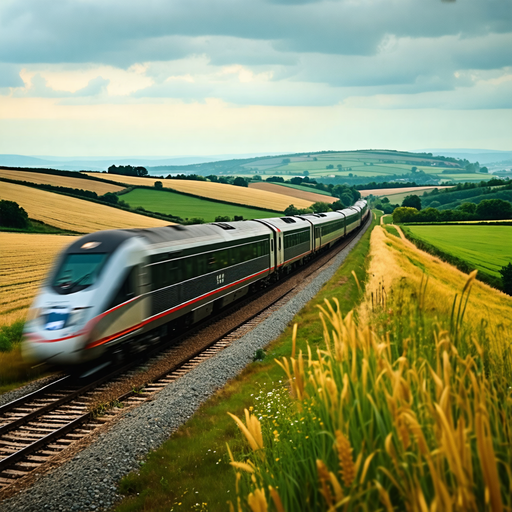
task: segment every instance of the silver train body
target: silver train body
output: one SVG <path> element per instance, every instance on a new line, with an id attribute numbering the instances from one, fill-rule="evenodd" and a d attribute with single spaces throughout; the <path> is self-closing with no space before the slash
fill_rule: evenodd
<path id="1" fill-rule="evenodd" d="M 236 222 L 154 228 L 100 231 L 82 237 L 61 252 L 35 299 L 27 315 L 22 348 L 25 359 L 35 363 L 44 362 L 65 366 L 81 364 L 128 350 L 132 351 L 173 320 L 191 325 L 246 294 L 251 286 L 262 285 L 278 278 L 359 227 L 369 215 L 367 201 L 361 200 L 350 208 L 334 212 Z"/>

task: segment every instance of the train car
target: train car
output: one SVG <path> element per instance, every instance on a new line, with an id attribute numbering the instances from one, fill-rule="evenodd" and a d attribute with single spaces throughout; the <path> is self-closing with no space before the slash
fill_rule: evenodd
<path id="1" fill-rule="evenodd" d="M 366 201 L 359 201 L 354 207 L 335 212 L 266 219 L 187 226 L 175 225 L 161 228 L 110 230 L 89 234 L 77 240 L 61 253 L 29 310 L 24 332 L 23 355 L 28 361 L 47 362 L 65 366 L 81 364 L 105 356 L 112 359 L 132 354 L 157 338 L 171 321 L 186 325 L 197 322 L 246 294 L 251 286 L 259 286 L 279 277 L 354 230 L 368 213 Z"/>
<path id="2" fill-rule="evenodd" d="M 252 283 L 266 278 L 275 268 L 274 253 L 269 249 L 272 233 L 269 228 L 255 221 L 181 227 L 180 226 L 135 230 L 116 230 L 93 233 L 78 240 L 65 250 L 31 307 L 25 328 L 24 356 L 31 361 L 48 361 L 62 365 L 77 364 L 98 358 L 107 351 L 118 352 L 119 346 L 130 347 L 130 339 L 136 339 L 139 344 L 144 335 L 178 317 L 192 323 L 245 294 Z"/>
<path id="3" fill-rule="evenodd" d="M 287 217 L 283 217 L 263 219 L 257 220 L 272 229 L 274 237 L 275 259 L 275 270 L 282 273 L 287 272 L 297 264 L 302 264 L 304 260 L 312 254 L 313 250 L 312 224 L 308 221 L 298 216 L 291 216 Z"/>

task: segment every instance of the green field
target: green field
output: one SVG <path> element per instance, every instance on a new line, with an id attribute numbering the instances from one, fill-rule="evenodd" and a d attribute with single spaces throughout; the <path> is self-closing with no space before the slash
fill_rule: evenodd
<path id="1" fill-rule="evenodd" d="M 446 226 L 440 225 L 424 226 L 412 225 L 407 227 L 415 236 L 437 247 L 443 251 L 464 260 L 479 269 L 489 274 L 499 277 L 499 269 L 512 261 L 512 227 L 504 226 L 484 226 L 464 225 Z"/>
<path id="2" fill-rule="evenodd" d="M 135 189 L 128 193 L 122 195 L 119 197 L 133 207 L 141 206 L 147 210 L 158 213 L 170 214 L 184 219 L 201 218 L 206 222 L 213 222 L 216 216 L 228 216 L 232 218 L 236 215 L 241 216 L 245 219 L 249 219 L 271 217 L 275 217 L 277 213 L 269 211 L 243 207 L 244 206 L 226 204 L 193 197 L 186 195 L 173 192 L 143 189 Z"/>

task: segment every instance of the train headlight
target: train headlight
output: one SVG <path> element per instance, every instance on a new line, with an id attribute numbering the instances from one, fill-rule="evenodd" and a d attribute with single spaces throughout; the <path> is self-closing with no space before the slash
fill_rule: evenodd
<path id="1" fill-rule="evenodd" d="M 79 326 L 85 323 L 88 307 L 82 308 L 76 308 L 72 309 L 66 322 L 66 327 L 75 326 Z"/>

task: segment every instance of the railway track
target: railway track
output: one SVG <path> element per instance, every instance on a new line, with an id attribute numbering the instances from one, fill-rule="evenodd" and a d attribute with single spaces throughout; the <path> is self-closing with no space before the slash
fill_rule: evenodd
<path id="1" fill-rule="evenodd" d="M 223 313 L 224 318 L 219 332 L 204 334 L 209 329 L 208 325 L 199 326 L 192 335 L 188 333 L 180 336 L 179 343 L 142 365 L 153 365 L 153 370 L 142 376 L 144 382 L 135 389 L 132 384 L 134 376 L 141 380 L 140 363 L 125 366 L 84 385 L 79 385 L 69 376 L 61 378 L 33 393 L 0 407 L 0 490 L 1 494 L 81 439 L 92 433 L 97 427 L 114 418 L 121 409 L 113 408 L 101 416 L 97 416 L 98 404 L 111 403 L 125 407 L 135 405 L 147 400 L 154 394 L 181 377 L 243 336 L 284 304 L 298 284 L 293 284 L 293 279 L 286 279 L 277 284 L 277 291 L 273 288 L 256 299 L 247 302 L 247 313 L 240 304 Z M 295 281 L 300 282 L 329 263 L 354 237 L 350 237 L 297 273 Z M 189 346 L 189 340 L 195 335 L 199 338 L 206 338 L 200 346 Z M 229 314 L 237 316 L 236 320 L 230 321 Z M 271 294 L 270 300 L 263 298 Z M 111 389 L 117 390 L 113 396 Z M 253 306 L 258 301 L 258 307 Z"/>

